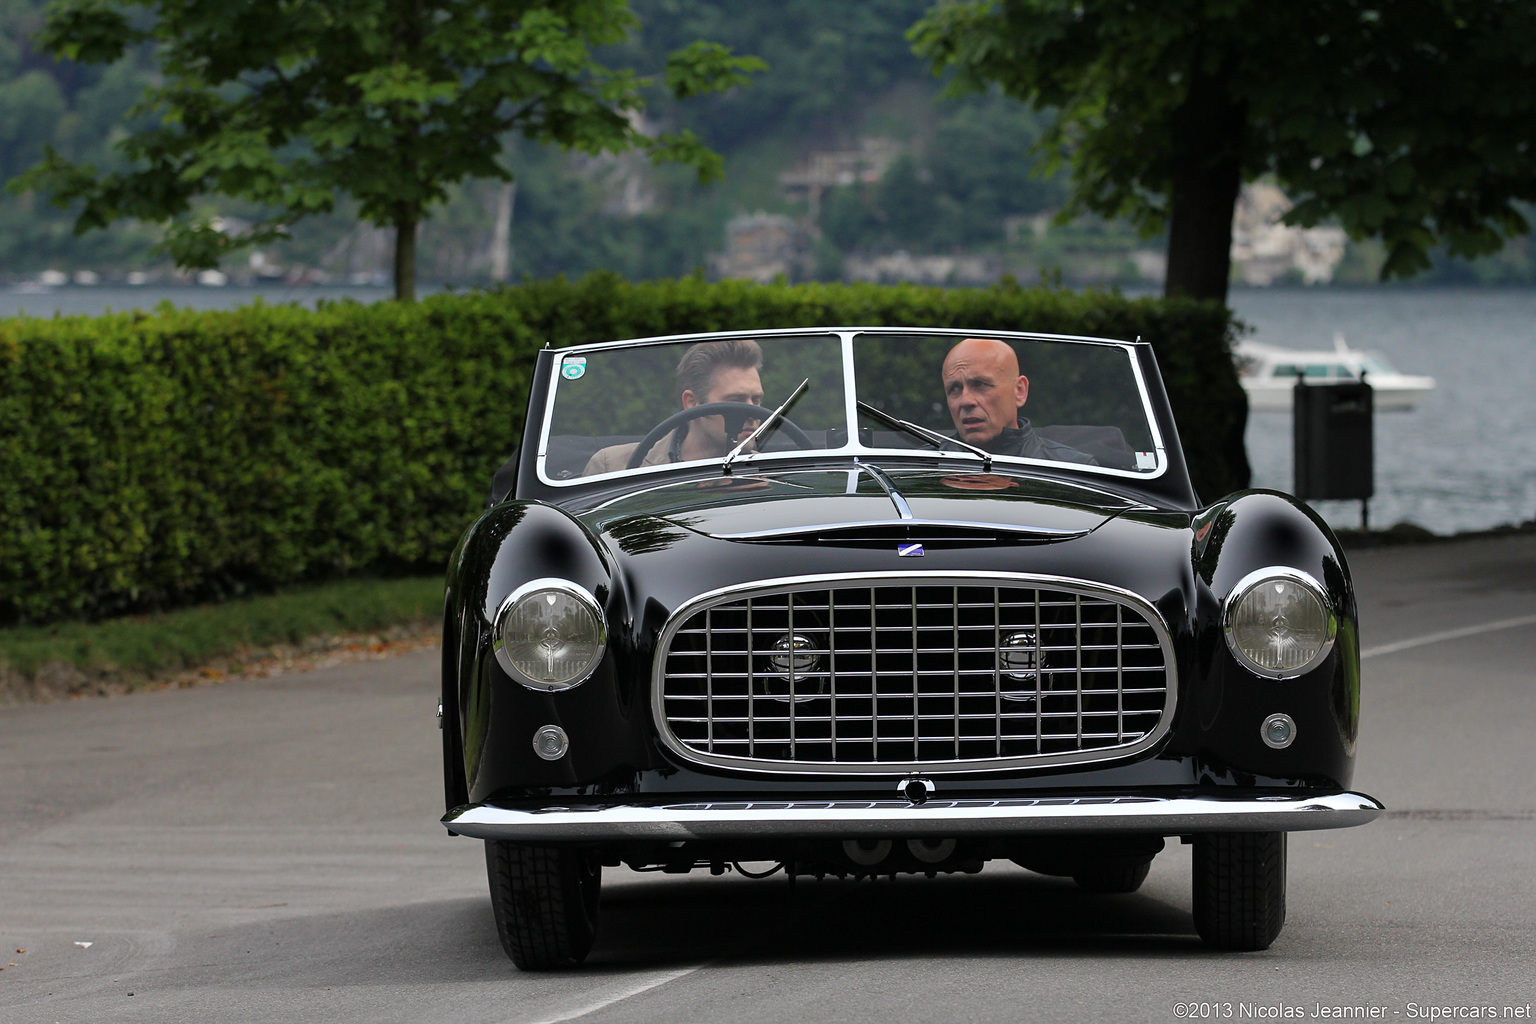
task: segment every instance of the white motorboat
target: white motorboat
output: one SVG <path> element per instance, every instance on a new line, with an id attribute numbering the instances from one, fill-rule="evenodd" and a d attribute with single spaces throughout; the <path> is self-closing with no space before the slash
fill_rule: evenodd
<path id="1" fill-rule="evenodd" d="M 1433 377 L 1402 374 L 1378 353 L 1349 348 L 1342 334 L 1334 334 L 1334 350 L 1294 350 L 1252 341 L 1240 341 L 1234 348 L 1241 383 L 1247 393 L 1250 411 L 1288 411 L 1292 409 L 1293 391 L 1299 377 L 1309 384 L 1322 385 L 1362 380 L 1372 385 L 1374 410 L 1379 411 L 1412 411 L 1435 384 Z"/>

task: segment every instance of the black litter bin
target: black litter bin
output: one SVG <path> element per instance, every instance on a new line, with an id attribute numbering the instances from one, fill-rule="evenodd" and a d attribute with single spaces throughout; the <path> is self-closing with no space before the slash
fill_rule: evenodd
<path id="1" fill-rule="evenodd" d="M 1373 417 L 1372 387 L 1364 381 L 1313 386 L 1299 381 L 1294 390 L 1294 445 L 1295 495 L 1302 499 L 1370 499 L 1374 490 Z"/>

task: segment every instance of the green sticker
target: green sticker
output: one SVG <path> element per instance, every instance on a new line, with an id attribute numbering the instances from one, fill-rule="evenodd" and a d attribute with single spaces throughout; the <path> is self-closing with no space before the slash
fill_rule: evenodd
<path id="1" fill-rule="evenodd" d="M 561 372 L 563 377 L 568 380 L 577 380 L 585 374 L 587 361 L 585 357 L 574 356 L 565 358 L 562 363 Z"/>

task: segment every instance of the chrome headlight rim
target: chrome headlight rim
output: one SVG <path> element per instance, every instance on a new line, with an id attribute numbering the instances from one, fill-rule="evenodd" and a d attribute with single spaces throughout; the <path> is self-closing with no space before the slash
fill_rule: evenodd
<path id="1" fill-rule="evenodd" d="M 606 652 L 607 636 L 606 618 L 601 606 L 594 596 L 582 586 L 567 579 L 556 577 L 547 577 L 531 580 L 515 588 L 499 605 L 492 621 L 491 644 L 497 663 L 507 675 L 525 687 L 542 692 L 561 692 L 575 688 L 590 678 Z M 562 680 L 552 681 L 534 678 L 517 668 L 506 648 L 505 625 L 511 612 L 522 601 L 534 594 L 547 591 L 556 591 L 574 599 L 591 615 L 595 626 L 594 655 L 578 672 Z"/>
<path id="2" fill-rule="evenodd" d="M 1268 679 L 1287 680 L 1298 678 L 1314 670 L 1329 656 L 1337 639 L 1339 616 L 1322 585 L 1311 575 L 1301 570 L 1283 566 L 1270 566 L 1253 571 L 1242 577 L 1229 593 L 1223 607 L 1222 624 L 1223 634 L 1229 651 L 1245 670 Z M 1238 605 L 1256 588 L 1264 583 L 1278 580 L 1298 584 L 1320 603 L 1326 620 L 1326 637 L 1313 656 L 1300 666 L 1288 669 L 1273 669 L 1254 662 L 1241 648 L 1234 635 L 1234 616 Z"/>

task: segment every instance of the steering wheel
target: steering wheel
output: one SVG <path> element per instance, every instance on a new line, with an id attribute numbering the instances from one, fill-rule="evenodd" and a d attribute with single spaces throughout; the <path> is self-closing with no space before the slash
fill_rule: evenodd
<path id="1" fill-rule="evenodd" d="M 659 440 L 674 430 L 698 418 L 716 415 L 725 416 L 728 438 L 740 434 L 742 424 L 749 419 L 764 421 L 773 415 L 773 410 L 749 403 L 733 402 L 703 403 L 675 413 L 653 427 L 638 444 L 627 462 L 626 469 L 631 470 L 639 468 L 646 455 Z M 813 449 L 817 447 L 801 428 L 782 416 L 773 429 L 780 429 L 801 449 Z"/>

